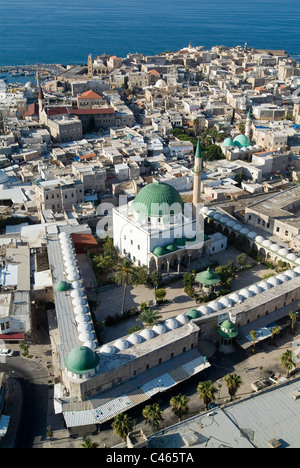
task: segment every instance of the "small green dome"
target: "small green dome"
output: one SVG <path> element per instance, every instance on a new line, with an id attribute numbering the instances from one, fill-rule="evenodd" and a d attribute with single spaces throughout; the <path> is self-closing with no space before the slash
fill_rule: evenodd
<path id="1" fill-rule="evenodd" d="M 76 374 L 84 374 L 96 369 L 99 363 L 99 358 L 98 354 L 91 349 L 85 346 L 79 346 L 81 347 L 74 348 L 65 359 L 65 365 L 68 370 L 69 371 Z"/>
<path id="2" fill-rule="evenodd" d="M 239 333 L 237 327 L 229 320 L 225 320 L 219 327 L 218 325 L 217 331 L 218 335 L 222 337 L 223 338 L 235 338 L 238 334 Z"/>
<path id="3" fill-rule="evenodd" d="M 64 281 L 61 281 L 55 285 L 55 291 L 60 292 L 68 291 L 70 288 L 70 284 Z"/>
<path id="4" fill-rule="evenodd" d="M 180 247 L 184 247 L 186 245 L 186 241 L 185 238 L 176 238 L 175 241 L 176 246 Z"/>
<path id="5" fill-rule="evenodd" d="M 218 284 L 220 281 L 220 276 L 210 270 L 210 268 L 209 267 L 206 271 L 198 273 L 196 276 L 196 281 L 204 285 L 211 285 Z"/>
<path id="6" fill-rule="evenodd" d="M 137 195 L 133 203 L 133 206 L 137 213 L 153 217 L 158 217 L 170 215 L 170 208 L 176 215 L 183 211 L 183 201 L 178 191 L 170 185 L 165 183 L 155 182 L 143 187 Z"/>
<path id="7" fill-rule="evenodd" d="M 171 244 L 167 246 L 166 249 L 166 250 L 168 253 L 176 251 L 177 249 L 176 245 L 172 244 Z"/>
<path id="8" fill-rule="evenodd" d="M 161 256 L 166 254 L 166 251 L 164 247 L 161 247 L 160 246 L 156 247 L 153 251 L 153 254 L 157 256 Z"/>
<path id="9" fill-rule="evenodd" d="M 236 137 L 235 137 L 233 141 L 235 145 L 239 147 L 239 148 L 243 147 L 247 147 L 251 145 L 251 143 L 249 139 L 246 135 L 242 134 L 241 134 Z"/>
<path id="10" fill-rule="evenodd" d="M 199 318 L 201 314 L 198 310 L 194 309 L 189 309 L 187 313 L 185 315 L 191 319 L 195 319 Z"/>
<path id="11" fill-rule="evenodd" d="M 234 146 L 234 142 L 232 138 L 230 137 L 228 138 L 226 138 L 221 145 L 222 147 L 226 147 L 226 148 Z"/>

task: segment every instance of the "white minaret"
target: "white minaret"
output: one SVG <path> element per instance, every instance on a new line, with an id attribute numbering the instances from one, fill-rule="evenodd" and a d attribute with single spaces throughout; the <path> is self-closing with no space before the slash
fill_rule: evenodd
<path id="1" fill-rule="evenodd" d="M 196 147 L 195 158 L 193 173 L 194 172 L 193 194 L 193 215 L 195 218 L 197 211 L 197 209 L 199 209 L 201 190 L 201 182 L 202 160 L 202 155 L 201 151 L 200 138 L 198 138 L 197 149 Z"/>
<path id="2" fill-rule="evenodd" d="M 251 123 L 252 123 L 251 116 L 251 110 L 249 109 L 247 116 L 245 130 L 245 136 L 247 136 L 250 140 Z"/>

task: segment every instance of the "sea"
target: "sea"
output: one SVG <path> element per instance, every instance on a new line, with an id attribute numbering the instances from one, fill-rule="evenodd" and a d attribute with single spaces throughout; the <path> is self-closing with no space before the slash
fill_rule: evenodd
<path id="1" fill-rule="evenodd" d="M 65 65 L 87 63 L 88 54 L 95 56 L 103 53 L 124 57 L 128 54 L 138 52 L 148 55 L 159 53 L 167 50 L 176 51 L 191 44 L 195 46 L 204 45 L 207 49 L 215 45 L 235 46 L 247 43 L 249 47 L 264 49 L 283 49 L 300 60 L 300 1 L 294 0 L 127 0 L 0 0 L 0 66 L 32 65 L 37 63 L 60 64 Z"/>

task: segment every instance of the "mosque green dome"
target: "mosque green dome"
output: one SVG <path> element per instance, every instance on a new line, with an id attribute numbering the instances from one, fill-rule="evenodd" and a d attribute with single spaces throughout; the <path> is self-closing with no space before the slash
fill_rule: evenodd
<path id="1" fill-rule="evenodd" d="M 99 358 L 98 354 L 91 349 L 85 346 L 79 346 L 81 347 L 74 348 L 65 359 L 65 365 L 67 370 L 75 374 L 84 374 L 89 372 L 95 370 L 99 363 Z"/>
<path id="2" fill-rule="evenodd" d="M 228 138 L 226 138 L 221 145 L 222 146 L 228 148 L 234 146 L 235 146 L 234 143 L 233 139 L 230 137 Z"/>
<path id="3" fill-rule="evenodd" d="M 180 247 L 184 247 L 186 244 L 186 240 L 183 236 L 183 238 L 176 238 L 175 241 L 176 246 Z"/>
<path id="4" fill-rule="evenodd" d="M 236 136 L 233 141 L 235 146 L 242 147 L 247 147 L 251 145 L 251 143 L 249 139 L 246 135 L 242 134 L 241 134 L 237 136 Z"/>
<path id="5" fill-rule="evenodd" d="M 64 281 L 61 281 L 55 285 L 55 291 L 60 292 L 68 291 L 70 288 L 70 287 L 69 283 L 68 283 Z"/>
<path id="6" fill-rule="evenodd" d="M 167 246 L 166 249 L 166 250 L 168 253 L 176 251 L 177 249 L 176 245 L 172 244 L 171 244 Z"/>
<path id="7" fill-rule="evenodd" d="M 166 251 L 164 247 L 161 247 L 160 246 L 156 247 L 153 251 L 153 254 L 157 256 L 161 256 L 166 255 L 167 252 Z"/>
<path id="8" fill-rule="evenodd" d="M 196 319 L 200 317 L 201 313 L 198 310 L 194 309 L 189 309 L 187 313 L 185 314 L 188 318 L 192 319 Z"/>
<path id="9" fill-rule="evenodd" d="M 196 281 L 204 285 L 214 285 L 219 283 L 220 281 L 220 276 L 210 270 L 210 268 L 209 268 L 205 271 L 201 272 L 196 275 Z"/>
<path id="10" fill-rule="evenodd" d="M 136 197 L 133 203 L 133 206 L 137 213 L 151 217 L 159 217 L 172 214 L 179 214 L 183 208 L 183 201 L 179 193 L 175 188 L 168 184 L 159 182 L 154 182 L 142 188 Z M 171 208 L 171 214 L 170 211 L 170 206 Z"/>
<path id="11" fill-rule="evenodd" d="M 236 326 L 229 320 L 225 320 L 217 329 L 217 334 L 223 338 L 231 339 L 236 337 L 237 336 L 239 332 Z"/>

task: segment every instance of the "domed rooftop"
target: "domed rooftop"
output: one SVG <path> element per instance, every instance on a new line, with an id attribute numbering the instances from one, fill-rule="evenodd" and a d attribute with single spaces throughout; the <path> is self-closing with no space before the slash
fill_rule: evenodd
<path id="1" fill-rule="evenodd" d="M 137 195 L 133 203 L 133 206 L 137 213 L 146 216 L 155 217 L 159 217 L 167 215 L 170 215 L 170 206 L 175 214 L 182 213 L 183 201 L 178 191 L 170 185 L 165 183 L 155 182 L 144 186 Z"/>
<path id="2" fill-rule="evenodd" d="M 126 349 L 130 347 L 130 345 L 127 340 L 123 339 L 121 339 L 117 340 L 114 344 L 114 345 L 117 349 L 121 351 Z"/>
<path id="3" fill-rule="evenodd" d="M 232 147 L 234 146 L 234 142 L 232 138 L 230 137 L 229 137 L 225 139 L 221 145 L 223 147 L 227 148 Z"/>
<path id="4" fill-rule="evenodd" d="M 193 320 L 194 319 L 195 319 L 199 318 L 201 314 L 200 311 L 199 311 L 195 309 L 190 309 L 186 314 L 187 317 Z"/>
<path id="5" fill-rule="evenodd" d="M 161 88 L 159 89 L 166 88 L 167 85 L 165 81 L 161 79 L 160 79 L 155 83 L 154 87 L 157 88 Z"/>
<path id="6" fill-rule="evenodd" d="M 189 321 L 189 317 L 185 314 L 181 314 L 177 316 L 176 319 L 180 324 L 184 325 L 188 323 Z"/>
<path id="7" fill-rule="evenodd" d="M 127 338 L 128 342 L 132 344 L 132 345 L 136 345 L 142 342 L 142 338 L 138 334 L 134 333 L 132 334 Z"/>
<path id="8" fill-rule="evenodd" d="M 152 329 L 156 334 L 160 335 L 166 333 L 167 331 L 166 327 L 162 324 L 157 324 L 152 327 Z"/>
<path id="9" fill-rule="evenodd" d="M 239 333 L 237 327 L 229 320 L 225 320 L 219 327 L 218 325 L 217 331 L 218 335 L 223 338 L 235 338 L 238 334 Z"/>
<path id="10" fill-rule="evenodd" d="M 172 318 L 167 319 L 164 323 L 164 325 L 168 328 L 166 329 L 172 330 L 176 328 L 178 328 L 179 324 L 176 319 Z"/>
<path id="11" fill-rule="evenodd" d="M 156 247 L 153 251 L 153 254 L 157 256 L 161 256 L 166 255 L 167 252 L 166 251 L 164 247 L 161 247 L 160 246 Z"/>
<path id="12" fill-rule="evenodd" d="M 85 346 L 79 346 L 81 347 L 74 348 L 65 359 L 65 365 L 67 370 L 75 374 L 84 374 L 96 369 L 99 363 L 99 357 L 94 351 L 89 348 Z"/>
<path id="13" fill-rule="evenodd" d="M 186 239 L 184 238 L 176 238 L 175 241 L 175 245 L 178 247 L 184 247 L 186 244 Z"/>
<path id="14" fill-rule="evenodd" d="M 214 311 L 211 308 L 205 305 L 203 305 L 199 307 L 197 313 L 198 311 L 198 317 L 194 317 L 197 318 L 202 314 L 205 315 L 211 314 Z M 187 314 L 189 317 L 189 312 Z"/>
<path id="15" fill-rule="evenodd" d="M 107 345 L 102 346 L 100 350 L 100 353 L 106 355 L 111 355 L 115 354 L 116 350 L 113 345 L 109 345 L 105 344 Z"/>
<path id="16" fill-rule="evenodd" d="M 148 329 L 145 329 L 140 332 L 140 336 L 146 340 L 152 339 L 154 336 L 154 332 L 152 330 Z"/>
<path id="17" fill-rule="evenodd" d="M 177 249 L 176 245 L 172 244 L 171 244 L 167 246 L 166 249 L 166 250 L 168 253 L 176 251 Z"/>
<path id="18" fill-rule="evenodd" d="M 56 284 L 54 288 L 56 290 L 54 291 L 60 292 L 64 292 L 69 290 L 70 288 L 70 287 L 69 283 L 64 281 L 60 281 L 60 282 Z"/>
<path id="19" fill-rule="evenodd" d="M 209 267 L 206 271 L 198 273 L 196 276 L 196 281 L 197 281 L 202 284 L 207 285 L 211 285 L 218 284 L 220 281 L 220 276 L 210 270 L 210 268 Z"/>
<path id="20" fill-rule="evenodd" d="M 236 136 L 233 141 L 235 145 L 239 147 L 239 148 L 246 147 L 246 148 L 250 146 L 251 144 L 249 139 L 246 135 L 242 134 L 241 134 L 237 136 Z"/>

